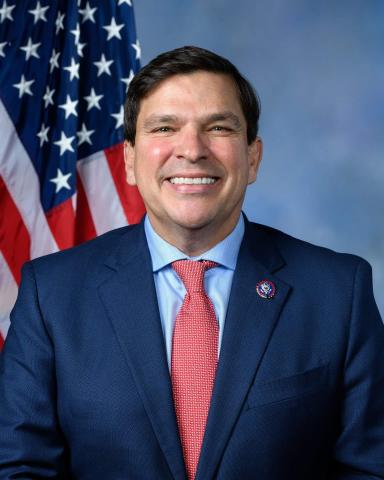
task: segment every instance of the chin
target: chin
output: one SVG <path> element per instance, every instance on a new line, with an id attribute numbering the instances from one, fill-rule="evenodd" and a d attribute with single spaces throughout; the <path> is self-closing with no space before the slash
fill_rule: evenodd
<path id="1" fill-rule="evenodd" d="M 211 219 L 206 217 L 202 217 L 190 216 L 191 217 L 180 219 L 180 220 L 176 222 L 180 227 L 187 229 L 197 230 L 201 229 L 205 227 L 210 223 Z"/>

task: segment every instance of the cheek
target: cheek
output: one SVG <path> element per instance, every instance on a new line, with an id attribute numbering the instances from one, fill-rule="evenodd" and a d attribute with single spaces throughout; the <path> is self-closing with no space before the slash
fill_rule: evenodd
<path id="1" fill-rule="evenodd" d="M 146 184 L 160 175 L 160 170 L 172 153 L 170 146 L 163 142 L 152 140 L 142 141 L 136 145 L 135 174 L 137 179 L 142 182 L 144 178 Z"/>
<path id="2" fill-rule="evenodd" d="M 140 156 L 153 162 L 161 164 L 163 162 L 170 156 L 173 150 L 172 146 L 170 142 L 164 141 L 164 139 L 150 139 L 142 143 L 140 150 Z"/>
<path id="3" fill-rule="evenodd" d="M 239 156 L 243 156 L 245 151 L 247 151 L 247 145 L 243 138 L 239 136 L 212 136 L 207 139 L 206 147 L 212 152 L 216 154 L 221 157 L 231 157 L 235 158 Z"/>
<path id="4" fill-rule="evenodd" d="M 231 142 L 227 143 L 221 142 L 211 142 L 210 149 L 215 158 L 219 160 L 227 171 L 232 174 L 240 174 L 243 170 L 245 174 L 245 168 L 248 164 L 247 155 L 247 149 L 241 144 Z"/>

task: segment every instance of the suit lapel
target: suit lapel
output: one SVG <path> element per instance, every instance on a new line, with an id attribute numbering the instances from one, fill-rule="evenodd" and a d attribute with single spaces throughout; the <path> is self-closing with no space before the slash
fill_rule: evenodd
<path id="1" fill-rule="evenodd" d="M 161 324 L 153 278 L 151 261 L 146 242 L 143 225 L 129 231 L 123 238 L 117 254 L 111 256 L 105 268 L 111 269 L 110 278 L 99 286 L 99 293 L 135 382 L 147 413 L 171 471 L 175 479 L 185 479 L 185 470 L 173 404 L 172 391 Z"/>
<path id="2" fill-rule="evenodd" d="M 232 285 L 218 367 L 207 425 L 197 473 L 197 479 L 213 478 L 232 430 L 242 408 L 246 396 L 253 381 L 289 291 L 290 287 L 271 274 L 285 264 L 278 252 L 271 244 L 266 234 L 247 224 L 244 238 L 240 251 Z M 271 280 L 276 285 L 276 295 L 271 299 L 261 298 L 256 292 L 256 284 L 263 279 Z"/>

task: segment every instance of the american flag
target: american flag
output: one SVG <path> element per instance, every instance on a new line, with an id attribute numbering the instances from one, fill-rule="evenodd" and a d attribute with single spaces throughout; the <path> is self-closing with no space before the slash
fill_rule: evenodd
<path id="1" fill-rule="evenodd" d="M 9 328 L 9 313 L 15 302 L 22 264 L 29 259 L 68 247 L 125 224 L 138 222 L 144 213 L 144 206 L 136 189 L 126 185 L 122 152 L 123 130 L 123 104 L 127 88 L 140 64 L 140 45 L 136 35 L 132 2 L 128 0 L 107 0 L 100 2 L 93 0 L 0 0 L 0 76 L 0 345 Z"/>

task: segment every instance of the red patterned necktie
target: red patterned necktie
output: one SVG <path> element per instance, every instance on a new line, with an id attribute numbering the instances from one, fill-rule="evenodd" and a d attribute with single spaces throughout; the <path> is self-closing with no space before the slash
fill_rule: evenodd
<path id="1" fill-rule="evenodd" d="M 171 367 L 171 375 L 175 408 L 188 479 L 194 479 L 196 472 L 208 414 L 218 359 L 218 324 L 212 303 L 204 290 L 204 275 L 206 270 L 215 267 L 217 263 L 210 261 L 179 260 L 172 263 L 172 267 L 183 282 L 187 292 L 180 310 L 176 318 L 173 335 Z"/>

